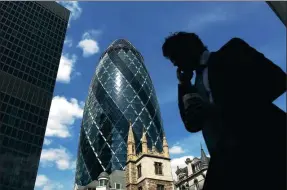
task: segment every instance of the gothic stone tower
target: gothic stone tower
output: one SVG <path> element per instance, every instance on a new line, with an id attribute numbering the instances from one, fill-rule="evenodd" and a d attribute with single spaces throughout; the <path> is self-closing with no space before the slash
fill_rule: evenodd
<path id="1" fill-rule="evenodd" d="M 163 152 L 158 152 L 153 144 L 152 150 L 149 150 L 147 144 L 146 132 L 144 130 L 143 132 L 141 140 L 142 151 L 136 155 L 135 147 L 135 143 L 134 136 L 131 123 L 130 124 L 128 136 L 127 149 L 127 160 L 125 172 L 126 172 L 126 190 L 173 190 L 173 183 L 171 167 L 167 141 L 164 135 L 163 140 Z"/>

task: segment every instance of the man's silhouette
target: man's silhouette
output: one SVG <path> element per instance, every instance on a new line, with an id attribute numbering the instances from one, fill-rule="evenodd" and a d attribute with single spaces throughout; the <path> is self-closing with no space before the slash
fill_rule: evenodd
<path id="1" fill-rule="evenodd" d="M 197 132 L 202 130 L 211 158 L 210 164 L 205 183 L 204 190 L 243 190 L 251 189 L 286 190 L 286 114 L 271 103 L 286 91 L 286 74 L 277 66 L 241 39 L 237 38 L 232 39 L 216 52 L 209 52 L 197 35 L 193 33 L 179 32 L 168 37 L 162 47 L 163 55 L 171 61 L 177 67 L 177 76 L 179 80 L 178 91 L 178 97 L 180 113 L 186 129 L 190 132 Z M 190 82 L 194 70 L 196 74 L 195 86 Z"/>

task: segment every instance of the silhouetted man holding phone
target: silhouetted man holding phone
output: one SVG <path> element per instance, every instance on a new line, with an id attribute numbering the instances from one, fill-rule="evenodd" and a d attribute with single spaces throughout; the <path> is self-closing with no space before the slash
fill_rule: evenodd
<path id="1" fill-rule="evenodd" d="M 276 106 L 271 103 L 286 91 L 286 74 L 277 66 L 241 39 L 237 38 L 232 39 L 216 52 L 210 52 L 195 33 L 178 32 L 168 37 L 162 47 L 163 55 L 171 61 L 177 68 L 177 76 L 179 81 L 178 90 L 178 99 L 180 114 L 186 128 L 189 132 L 197 132 L 202 130 L 211 158 L 209 168 L 205 182 L 204 190 L 234 190 L 251 189 L 286 190 L 286 114 Z M 196 74 L 195 85 L 191 84 L 194 70 Z"/>

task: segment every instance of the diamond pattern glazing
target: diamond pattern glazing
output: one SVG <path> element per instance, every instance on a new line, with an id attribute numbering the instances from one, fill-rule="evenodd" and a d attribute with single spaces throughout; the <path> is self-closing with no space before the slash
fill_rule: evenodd
<path id="1" fill-rule="evenodd" d="M 160 111 L 155 92 L 151 79 L 144 65 L 144 61 L 141 55 L 128 41 L 119 39 L 113 42 L 102 55 L 93 78 L 90 85 L 88 97 L 86 101 L 82 123 L 78 153 L 78 157 L 75 182 L 79 185 L 86 185 L 93 180 L 96 180 L 99 174 L 103 171 L 111 172 L 114 170 L 123 170 L 125 166 L 127 149 L 127 138 L 129 126 L 129 121 L 131 121 L 135 135 L 136 147 L 137 152 L 141 151 L 140 139 L 144 128 L 147 134 L 148 145 L 150 149 L 154 144 L 158 150 L 162 152 L 162 145 L 163 131 Z"/>

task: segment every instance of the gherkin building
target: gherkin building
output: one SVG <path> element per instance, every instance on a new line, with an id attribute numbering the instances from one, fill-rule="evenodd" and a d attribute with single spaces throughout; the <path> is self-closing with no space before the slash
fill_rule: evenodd
<path id="1" fill-rule="evenodd" d="M 81 186 L 86 185 L 97 178 L 100 173 L 104 171 L 110 173 L 115 170 L 124 170 L 127 157 L 127 139 L 130 123 L 133 128 L 137 152 L 141 151 L 140 139 L 144 130 L 147 132 L 148 147 L 151 148 L 154 144 L 158 151 L 162 151 L 163 128 L 159 106 L 154 88 L 151 79 L 145 66 L 143 57 L 135 48 L 131 43 L 124 39 L 120 39 L 113 42 L 102 55 L 99 62 L 89 88 L 88 97 L 85 104 L 83 117 L 81 127 L 77 161 L 75 183 Z"/>

